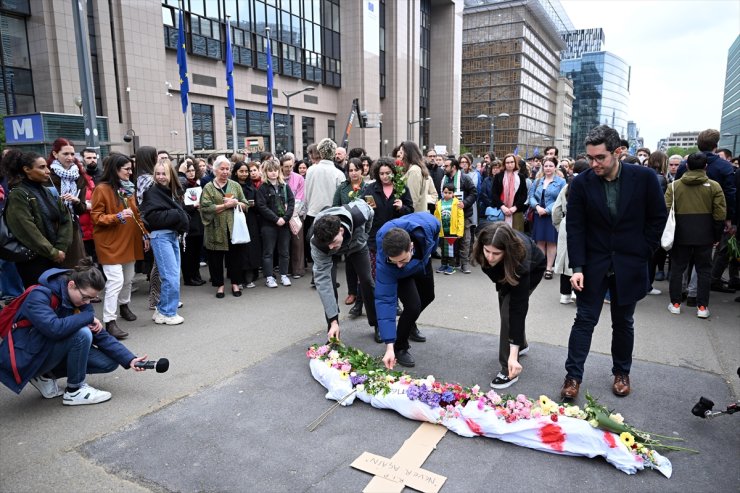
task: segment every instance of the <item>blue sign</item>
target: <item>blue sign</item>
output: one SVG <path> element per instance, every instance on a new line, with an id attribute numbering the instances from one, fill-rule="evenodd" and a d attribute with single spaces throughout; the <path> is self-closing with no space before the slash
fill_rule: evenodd
<path id="1" fill-rule="evenodd" d="M 42 114 L 28 114 L 24 115 L 14 115 L 4 117 L 4 126 L 5 130 L 6 144 L 11 145 L 18 144 L 39 143 L 44 141 L 42 118 Z"/>

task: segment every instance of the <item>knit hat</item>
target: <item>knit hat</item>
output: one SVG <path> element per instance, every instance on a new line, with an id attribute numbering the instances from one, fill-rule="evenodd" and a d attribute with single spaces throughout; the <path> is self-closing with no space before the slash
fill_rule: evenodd
<path id="1" fill-rule="evenodd" d="M 328 160 L 333 160 L 335 155 L 337 146 L 335 142 L 328 138 L 323 138 L 319 143 L 317 147 L 318 152 L 321 159 Z"/>

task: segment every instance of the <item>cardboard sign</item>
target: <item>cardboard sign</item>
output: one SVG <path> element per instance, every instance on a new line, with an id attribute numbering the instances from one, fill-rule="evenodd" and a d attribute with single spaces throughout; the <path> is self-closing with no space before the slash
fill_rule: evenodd
<path id="1" fill-rule="evenodd" d="M 249 153 L 260 152 L 264 151 L 264 138 L 261 136 L 255 136 L 251 137 L 245 137 L 245 148 Z"/>
<path id="2" fill-rule="evenodd" d="M 202 193 L 202 187 L 193 187 L 186 189 L 185 193 L 183 197 L 185 205 L 194 205 L 200 202 L 200 198 Z"/>
<path id="3" fill-rule="evenodd" d="M 375 476 L 362 492 L 367 493 L 401 492 L 405 486 L 424 493 L 437 493 L 446 481 L 445 477 L 426 470 L 420 467 L 432 452 L 447 430 L 445 427 L 428 423 L 422 423 L 419 427 L 391 459 L 365 452 L 353 462 L 351 466 Z"/>

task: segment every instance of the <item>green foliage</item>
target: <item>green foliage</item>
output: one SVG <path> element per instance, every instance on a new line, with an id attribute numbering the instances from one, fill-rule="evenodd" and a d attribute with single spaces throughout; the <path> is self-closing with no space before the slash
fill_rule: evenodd
<path id="1" fill-rule="evenodd" d="M 460 149 L 459 154 L 461 155 L 467 153 L 472 153 L 472 152 L 468 147 L 461 143 L 460 145 Z"/>
<path id="2" fill-rule="evenodd" d="M 697 146 L 693 146 L 689 148 L 677 147 L 670 147 L 665 151 L 668 156 L 676 155 L 680 155 L 684 157 L 699 151 Z"/>

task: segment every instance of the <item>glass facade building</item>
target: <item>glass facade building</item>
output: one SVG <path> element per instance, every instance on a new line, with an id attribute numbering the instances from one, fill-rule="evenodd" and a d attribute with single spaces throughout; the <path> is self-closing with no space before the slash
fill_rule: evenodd
<path id="1" fill-rule="evenodd" d="M 622 59 L 609 52 L 600 52 L 584 53 L 582 57 L 562 61 L 560 70 L 562 75 L 572 80 L 575 99 L 573 103 L 571 138 L 571 155 L 576 155 L 585 151 L 584 140 L 589 131 L 596 126 L 604 124 L 616 129 L 622 137 L 627 137 L 628 109 L 630 78 L 630 66 Z"/>
<path id="2" fill-rule="evenodd" d="M 721 124 L 720 130 L 721 136 L 719 147 L 727 148 L 732 150 L 732 156 L 737 156 L 740 152 L 740 38 L 740 34 L 729 49 L 728 56 L 723 102 Z"/>
<path id="3" fill-rule="evenodd" d="M 0 115 L 31 113 L 35 111 L 34 90 L 27 32 L 26 20 L 30 13 L 30 6 L 28 0 L 0 0 L 0 55 Z"/>

